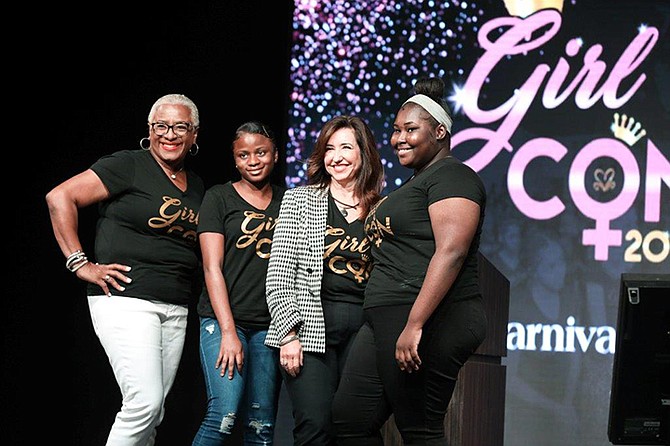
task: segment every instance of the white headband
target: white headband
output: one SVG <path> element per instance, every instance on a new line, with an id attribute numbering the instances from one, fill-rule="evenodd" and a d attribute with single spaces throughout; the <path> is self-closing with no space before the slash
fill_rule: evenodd
<path id="1" fill-rule="evenodd" d="M 405 101 L 404 105 L 410 102 L 415 103 L 421 106 L 433 117 L 440 123 L 445 126 L 449 134 L 451 134 L 451 129 L 453 121 L 443 107 L 428 96 L 421 94 L 416 94 Z"/>

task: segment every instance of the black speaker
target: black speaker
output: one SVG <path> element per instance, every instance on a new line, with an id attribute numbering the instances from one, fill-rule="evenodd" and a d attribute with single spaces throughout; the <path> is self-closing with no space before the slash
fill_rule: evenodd
<path id="1" fill-rule="evenodd" d="M 608 436 L 611 443 L 625 445 L 670 445 L 670 274 L 625 274 L 621 274 L 615 348 L 610 401 Z"/>

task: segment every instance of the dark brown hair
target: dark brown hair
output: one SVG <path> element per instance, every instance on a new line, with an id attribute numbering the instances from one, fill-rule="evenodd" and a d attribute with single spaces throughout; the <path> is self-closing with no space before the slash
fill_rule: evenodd
<path id="1" fill-rule="evenodd" d="M 352 129 L 361 152 L 362 165 L 356 180 L 355 193 L 360 199 L 362 212 L 360 217 L 364 219 L 370 209 L 379 199 L 383 187 L 384 171 L 381 159 L 373 133 L 365 121 L 359 117 L 348 115 L 341 115 L 333 118 L 324 125 L 319 134 L 313 151 L 308 159 L 307 168 L 308 184 L 326 187 L 330 184 L 331 176 L 326 170 L 324 162 L 327 144 L 332 135 L 337 131 L 344 128 Z"/>

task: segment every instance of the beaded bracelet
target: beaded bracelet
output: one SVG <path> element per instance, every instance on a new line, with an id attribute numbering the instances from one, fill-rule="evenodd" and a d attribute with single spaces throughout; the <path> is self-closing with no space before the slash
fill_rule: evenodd
<path id="1" fill-rule="evenodd" d="M 299 339 L 299 335 L 295 334 L 287 337 L 286 337 L 279 342 L 279 346 L 282 346 L 287 345 L 287 344 Z"/>

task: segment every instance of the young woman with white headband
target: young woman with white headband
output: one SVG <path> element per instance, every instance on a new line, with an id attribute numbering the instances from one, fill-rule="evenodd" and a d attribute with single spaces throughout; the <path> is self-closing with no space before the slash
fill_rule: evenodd
<path id="1" fill-rule="evenodd" d="M 486 193 L 483 183 L 475 171 L 450 154 L 451 120 L 444 100 L 444 82 L 438 78 L 423 78 L 414 85 L 415 94 L 405 101 L 397 113 L 390 142 L 403 166 L 413 169 L 412 177 L 376 205 L 366 219 L 366 232 L 371 241 L 372 271 L 365 293 L 364 306 L 365 323 L 358 333 L 350 352 L 333 405 L 333 420 L 339 445 L 383 445 L 380 429 L 392 413 L 405 445 L 446 445 L 444 418 L 453 393 L 460 368 L 485 339 L 486 318 L 479 286 L 477 253 L 484 216 Z"/>

